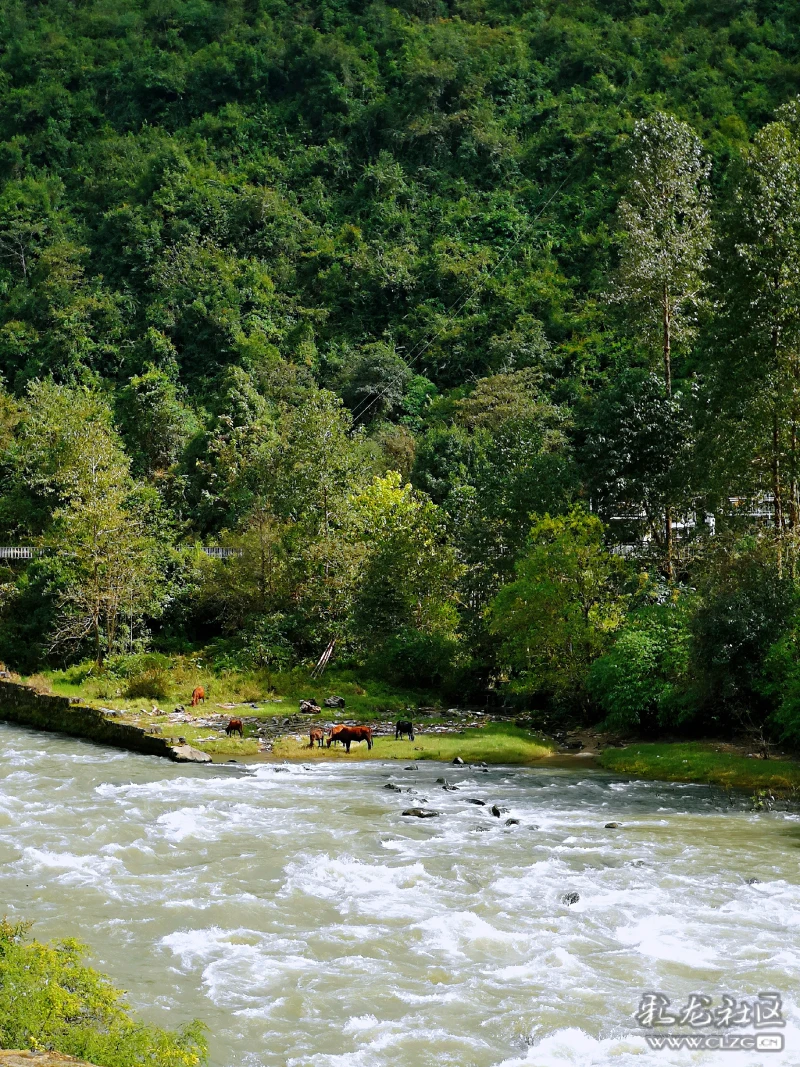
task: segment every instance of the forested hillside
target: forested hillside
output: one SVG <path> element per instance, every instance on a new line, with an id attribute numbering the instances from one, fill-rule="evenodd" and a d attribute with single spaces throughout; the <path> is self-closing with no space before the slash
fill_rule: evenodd
<path id="1" fill-rule="evenodd" d="M 792 737 L 800 731 L 798 575 L 800 360 L 800 7 L 780 0 L 603 0 L 403 0 L 399 2 L 252 0 L 0 0 L 0 374 L 0 541 L 38 550 L 28 562 L 9 562 L 3 578 L 0 655 L 20 671 L 92 660 L 96 669 L 133 670 L 148 649 L 172 655 L 199 649 L 220 668 L 287 668 L 313 661 L 335 639 L 334 662 L 463 700 L 513 699 L 544 712 L 623 726 L 722 730 L 741 723 Z M 229 558 L 208 557 L 199 546 L 235 549 Z"/>

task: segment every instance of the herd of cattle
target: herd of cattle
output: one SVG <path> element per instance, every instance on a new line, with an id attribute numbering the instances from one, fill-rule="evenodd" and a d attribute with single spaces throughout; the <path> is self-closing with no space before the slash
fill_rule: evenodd
<path id="1" fill-rule="evenodd" d="M 311 727 L 309 734 L 310 740 L 309 747 L 313 748 L 315 744 L 321 749 L 326 742 L 329 749 L 332 744 L 341 743 L 349 754 L 351 744 L 366 741 L 369 749 L 373 747 L 372 729 L 368 726 L 349 726 L 341 724 L 332 727 L 327 736 L 321 727 Z M 400 720 L 396 724 L 395 741 L 406 735 L 412 742 L 415 737 L 413 723 L 409 720 Z M 239 718 L 231 718 L 225 732 L 228 737 L 236 733 L 243 738 L 243 721 Z M 202 686 L 197 686 L 192 693 L 191 706 L 196 707 L 200 702 L 205 703 L 205 692 Z"/>
<path id="2" fill-rule="evenodd" d="M 326 742 L 329 749 L 332 744 L 341 743 L 349 754 L 351 744 L 366 741 L 369 749 L 373 747 L 372 729 L 368 726 L 349 726 L 341 724 L 333 727 L 326 736 L 322 727 L 312 726 L 309 733 L 310 740 L 309 747 L 313 748 L 315 744 L 321 749 Z M 410 720 L 401 720 L 396 723 L 395 741 L 405 735 L 413 742 L 415 736 L 413 724 Z M 227 736 L 237 733 L 243 738 L 243 721 L 238 718 L 231 718 L 225 731 Z"/>
<path id="3" fill-rule="evenodd" d="M 347 753 L 349 753 L 351 742 L 359 743 L 366 740 L 369 750 L 373 747 L 372 729 L 368 726 L 349 726 L 340 724 L 332 727 L 327 737 L 321 727 L 311 727 L 309 734 L 310 740 L 309 747 L 313 748 L 315 744 L 321 749 L 326 742 L 328 749 L 333 744 L 340 743 L 344 745 Z M 412 721 L 401 720 L 396 723 L 395 740 L 407 735 L 412 742 L 415 736 Z"/>

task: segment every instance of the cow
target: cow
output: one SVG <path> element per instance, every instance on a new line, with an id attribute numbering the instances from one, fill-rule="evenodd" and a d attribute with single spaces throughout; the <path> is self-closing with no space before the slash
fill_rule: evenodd
<path id="1" fill-rule="evenodd" d="M 364 726 L 359 726 L 351 727 L 343 725 L 338 725 L 333 728 L 328 736 L 327 745 L 330 749 L 331 742 L 339 741 L 345 745 L 346 752 L 350 753 L 350 746 L 352 742 L 359 742 L 366 741 L 370 751 L 373 746 L 372 731 L 370 727 Z"/>
<path id="2" fill-rule="evenodd" d="M 205 692 L 203 686 L 198 686 L 192 691 L 191 707 L 196 707 L 201 701 L 205 704 Z"/>
<path id="3" fill-rule="evenodd" d="M 338 734 L 346 728 L 342 725 L 337 725 L 332 727 L 327 737 L 327 747 L 330 748 L 332 743 L 336 743 L 340 740 Z"/>
<path id="4" fill-rule="evenodd" d="M 230 736 L 238 731 L 240 738 L 243 738 L 243 724 L 241 719 L 237 718 L 231 718 L 225 731 L 227 736 Z"/>
<path id="5" fill-rule="evenodd" d="M 316 741 L 318 747 L 322 749 L 325 735 L 323 729 L 319 727 L 311 727 L 309 734 L 310 740 L 309 747 L 313 748 Z"/>
<path id="6" fill-rule="evenodd" d="M 409 720 L 399 720 L 396 724 L 395 740 L 401 738 L 404 734 L 408 735 L 409 739 L 413 742 L 415 738 L 413 723 Z"/>

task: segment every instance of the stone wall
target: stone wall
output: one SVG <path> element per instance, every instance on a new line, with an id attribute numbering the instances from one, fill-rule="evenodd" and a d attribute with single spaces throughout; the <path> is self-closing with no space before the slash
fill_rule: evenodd
<path id="1" fill-rule="evenodd" d="M 165 738 L 147 733 L 139 727 L 118 722 L 96 709 L 62 696 L 40 693 L 28 686 L 12 681 L 0 680 L 0 720 L 36 729 L 61 733 L 140 753 L 160 756 L 182 761 L 181 757 Z"/>

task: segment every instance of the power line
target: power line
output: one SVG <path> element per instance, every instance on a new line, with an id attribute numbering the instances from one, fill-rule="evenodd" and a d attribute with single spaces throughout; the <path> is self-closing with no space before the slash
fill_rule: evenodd
<path id="1" fill-rule="evenodd" d="M 445 321 L 434 334 L 425 341 L 420 341 L 415 346 L 406 362 L 411 368 L 451 324 L 454 319 L 485 284 L 499 269 L 525 237 L 529 234 L 535 224 L 567 183 L 571 175 L 567 174 L 536 214 L 521 231 L 515 240 L 488 273 L 481 278 L 466 295 L 460 297 L 447 309 Z M 367 413 L 373 405 L 386 395 L 385 390 L 380 390 L 367 401 L 363 399 L 352 412 L 353 420 L 357 420 Z"/>

